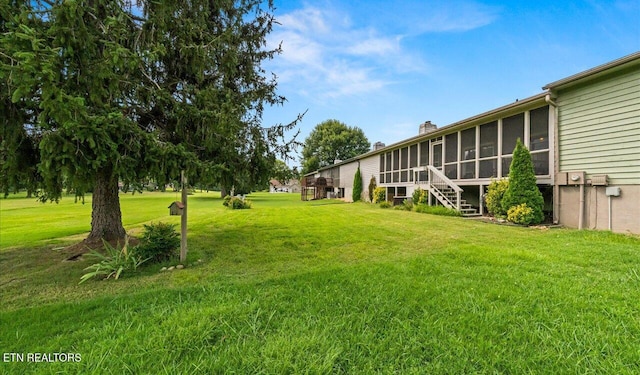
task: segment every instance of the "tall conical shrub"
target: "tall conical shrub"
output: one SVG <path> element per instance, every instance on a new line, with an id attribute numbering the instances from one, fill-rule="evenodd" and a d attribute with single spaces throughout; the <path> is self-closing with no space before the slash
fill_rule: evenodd
<path id="1" fill-rule="evenodd" d="M 363 185 L 361 174 L 359 166 L 358 167 L 354 176 L 353 187 L 352 198 L 353 202 L 356 202 L 361 200 Z"/>
<path id="2" fill-rule="evenodd" d="M 544 204 L 544 199 L 540 191 L 537 186 L 535 172 L 530 153 L 518 138 L 514 152 L 509 172 L 509 185 L 502 199 L 502 207 L 504 212 L 508 212 L 510 208 L 524 204 L 528 207 L 532 209 L 532 218 L 531 222 L 525 224 L 534 224 L 542 222 L 544 218 L 543 210 Z"/>

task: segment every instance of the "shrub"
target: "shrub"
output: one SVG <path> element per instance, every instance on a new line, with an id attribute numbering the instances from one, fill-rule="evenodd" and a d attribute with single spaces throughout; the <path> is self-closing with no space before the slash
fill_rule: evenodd
<path id="1" fill-rule="evenodd" d="M 412 211 L 414 206 L 412 202 L 406 199 L 405 199 L 402 204 L 394 207 L 396 209 L 401 210 Z"/>
<path id="2" fill-rule="evenodd" d="M 495 179 L 491 181 L 488 187 L 487 193 L 485 197 L 485 201 L 487 208 L 489 212 L 492 216 L 500 217 L 504 217 L 507 212 L 503 209 L 502 205 L 502 201 L 504 194 L 508 188 L 509 184 L 509 180 L 505 179 L 495 180 Z"/>
<path id="3" fill-rule="evenodd" d="M 176 224 L 160 223 L 145 225 L 140 244 L 137 247 L 137 252 L 139 256 L 152 262 L 160 262 L 174 258 L 178 255 L 177 251 L 180 246 L 180 235 L 175 229 Z"/>
<path id="4" fill-rule="evenodd" d="M 540 191 L 537 186 L 537 181 L 530 153 L 518 138 L 513 154 L 513 159 L 510 167 L 509 176 L 509 185 L 502 199 L 502 209 L 507 212 L 513 207 L 525 203 L 533 212 L 533 219 L 532 224 L 543 222 L 544 216 L 543 210 L 544 206 L 544 199 Z"/>
<path id="5" fill-rule="evenodd" d="M 100 261 L 85 268 L 84 271 L 89 271 L 82 276 L 79 283 L 80 284 L 92 278 L 108 279 L 112 277 L 117 280 L 123 272 L 133 271 L 147 260 L 138 255 L 134 248 L 129 249 L 128 242 L 128 237 L 126 237 L 124 246 L 120 249 L 112 246 L 107 242 L 103 240 L 105 255 L 94 250 L 86 255 L 92 257 Z"/>
<path id="6" fill-rule="evenodd" d="M 514 223 L 524 225 L 529 225 L 534 222 L 535 218 L 534 212 L 532 208 L 528 207 L 526 203 L 521 204 L 510 208 L 507 214 L 507 220 Z"/>
<path id="7" fill-rule="evenodd" d="M 353 187 L 352 198 L 353 202 L 356 202 L 361 200 L 363 187 L 361 174 L 359 166 L 358 167 L 354 176 Z"/>
<path id="8" fill-rule="evenodd" d="M 376 181 L 375 176 L 372 175 L 372 176 L 369 183 L 368 190 L 368 194 L 369 202 L 374 202 L 374 190 L 376 189 L 377 185 Z"/>
<path id="9" fill-rule="evenodd" d="M 456 210 L 447 208 L 443 206 L 431 206 L 424 204 L 415 204 L 413 209 L 415 212 L 424 213 L 443 216 L 448 216 L 459 217 L 463 214 Z"/>
<path id="10" fill-rule="evenodd" d="M 389 202 L 385 200 L 386 201 L 382 201 L 379 205 L 380 208 L 384 208 L 384 209 L 392 207 L 392 204 Z"/>
<path id="11" fill-rule="evenodd" d="M 420 188 L 416 188 L 413 193 L 412 195 L 413 203 L 416 204 L 426 204 L 428 198 L 427 191 Z"/>
<path id="12" fill-rule="evenodd" d="M 374 189 L 373 196 L 373 203 L 381 203 L 386 201 L 386 189 L 383 187 L 377 187 Z"/>
<path id="13" fill-rule="evenodd" d="M 251 203 L 250 201 L 246 199 L 242 199 L 241 197 L 233 196 L 226 196 L 223 201 L 223 205 L 231 209 L 247 209 L 251 208 Z"/>

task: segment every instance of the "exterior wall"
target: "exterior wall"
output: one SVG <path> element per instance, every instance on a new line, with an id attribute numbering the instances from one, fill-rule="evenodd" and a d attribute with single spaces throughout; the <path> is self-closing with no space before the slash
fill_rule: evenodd
<path id="1" fill-rule="evenodd" d="M 363 181 L 363 200 L 368 201 L 368 187 L 372 176 L 374 176 L 376 180 L 376 184 L 379 184 L 378 178 L 379 162 L 379 156 L 375 155 L 360 160 L 360 168 Z"/>
<path id="2" fill-rule="evenodd" d="M 618 197 L 611 197 L 611 228 L 613 232 L 626 233 L 640 233 L 640 221 L 638 217 L 640 206 L 640 185 L 620 185 L 622 194 Z M 585 206 L 583 228 L 588 229 L 609 230 L 609 199 L 605 193 L 605 186 L 585 186 Z M 579 224 L 580 190 L 578 186 L 561 186 L 559 190 L 560 205 L 559 214 L 560 223 L 568 227 L 577 228 Z"/>
<path id="3" fill-rule="evenodd" d="M 558 172 L 585 171 L 587 184 L 585 188 L 583 228 L 605 230 L 609 229 L 608 202 L 604 186 L 592 186 L 588 184 L 593 175 L 608 175 L 608 186 L 620 186 L 622 193 L 620 197 L 612 197 L 612 222 L 611 229 L 615 232 L 625 232 L 640 233 L 640 220 L 637 215 L 640 210 L 640 149 L 640 66 L 635 65 L 584 83 L 557 90 L 558 117 Z M 558 186 L 558 198 L 559 223 L 571 227 L 579 227 L 580 192 L 578 187 L 568 186 Z"/>
<path id="4" fill-rule="evenodd" d="M 340 181 L 340 185 L 337 186 L 344 189 L 344 197 L 345 201 L 352 202 L 353 185 L 353 181 L 358 165 L 358 161 L 354 161 L 340 166 L 340 174 L 341 178 Z"/>
<path id="5" fill-rule="evenodd" d="M 609 183 L 616 185 L 640 184 L 640 69 L 637 65 L 616 75 L 602 78 L 596 81 L 559 91 L 557 100 L 558 108 L 558 134 L 559 172 L 578 171 L 586 171 L 588 180 L 592 174 L 608 174 Z"/>

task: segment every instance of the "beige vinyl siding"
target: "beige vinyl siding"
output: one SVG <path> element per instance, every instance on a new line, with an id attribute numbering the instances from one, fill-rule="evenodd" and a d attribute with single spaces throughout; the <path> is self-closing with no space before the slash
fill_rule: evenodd
<path id="1" fill-rule="evenodd" d="M 585 170 L 589 175 L 598 174 L 607 174 L 611 184 L 640 184 L 640 68 L 636 67 L 604 77 L 596 81 L 558 91 L 558 132 L 559 168 L 561 172 Z"/>
<path id="2" fill-rule="evenodd" d="M 373 155 L 375 156 L 368 157 L 360 160 L 360 165 L 361 173 L 363 180 L 363 184 L 364 190 L 368 190 L 368 185 L 370 181 L 372 176 L 375 176 L 376 184 L 379 184 L 379 155 Z"/>
<path id="3" fill-rule="evenodd" d="M 357 160 L 340 166 L 340 174 L 341 178 L 339 187 L 344 189 L 344 197 L 346 201 L 351 201 L 352 199 L 353 186 L 353 182 L 356 170 L 358 165 Z"/>

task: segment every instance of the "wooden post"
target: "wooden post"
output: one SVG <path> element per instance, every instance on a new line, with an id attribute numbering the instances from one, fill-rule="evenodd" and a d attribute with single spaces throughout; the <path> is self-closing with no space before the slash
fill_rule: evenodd
<path id="1" fill-rule="evenodd" d="M 181 172 L 182 194 L 181 200 L 182 198 L 183 209 L 181 217 L 181 233 L 180 256 L 180 262 L 183 263 L 186 261 L 187 249 L 187 178 L 183 169 Z"/>

